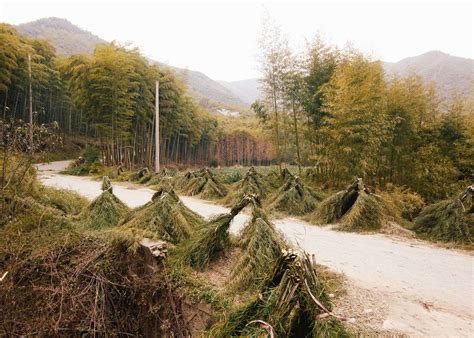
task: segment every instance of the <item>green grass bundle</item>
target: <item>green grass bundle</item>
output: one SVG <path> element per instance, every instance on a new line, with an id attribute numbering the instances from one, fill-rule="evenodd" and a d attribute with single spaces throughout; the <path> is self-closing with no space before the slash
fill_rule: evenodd
<path id="1" fill-rule="evenodd" d="M 281 171 L 281 172 L 273 170 L 269 173 L 267 174 L 265 178 L 267 182 L 271 187 L 275 189 L 279 187 L 289 178 L 294 175 L 289 171 L 289 169 L 284 167 Z"/>
<path id="2" fill-rule="evenodd" d="M 132 211 L 121 223 L 127 227 L 134 227 L 142 229 L 147 229 L 158 235 L 161 239 L 175 244 L 187 238 L 195 231 L 205 223 L 202 217 L 185 206 L 176 194 L 171 187 L 161 187 L 154 195 L 151 202 Z"/>
<path id="3" fill-rule="evenodd" d="M 87 228 L 100 229 L 111 227 L 117 225 L 121 219 L 129 212 L 129 208 L 109 190 L 106 190 L 95 199 L 83 210 L 79 216 L 80 224 Z"/>
<path id="4" fill-rule="evenodd" d="M 474 238 L 474 205 L 473 201 L 474 193 L 474 185 L 466 189 L 459 197 L 453 200 L 445 200 L 426 207 L 415 220 L 413 230 L 421 237 L 434 241 L 451 242 L 459 244 L 473 244 Z"/>
<path id="5" fill-rule="evenodd" d="M 229 289 L 233 291 L 254 290 L 259 289 L 265 279 L 271 271 L 275 263 L 280 257 L 282 252 L 287 246 L 282 237 L 277 231 L 258 204 L 254 203 L 252 215 L 251 219 L 241 232 L 239 240 L 239 244 L 242 248 L 241 254 L 231 273 Z"/>
<path id="6" fill-rule="evenodd" d="M 227 189 L 215 176 L 210 170 L 206 168 L 190 174 L 186 174 L 184 178 L 188 182 L 181 183 L 181 181 L 178 185 L 181 191 L 186 194 L 192 196 L 198 196 L 205 199 L 211 199 L 220 198 L 224 197 L 227 193 Z"/>
<path id="7" fill-rule="evenodd" d="M 326 336 L 343 337 L 348 335 L 341 322 L 328 314 L 331 309 L 331 304 L 325 290 L 324 282 L 318 278 L 314 265 L 307 254 L 303 252 L 295 252 L 291 250 L 285 250 L 276 262 L 273 273 L 269 275 L 256 299 L 230 314 L 224 322 L 217 324 L 211 329 L 210 334 L 214 337 L 247 336 L 262 336 L 268 334 L 256 321 L 270 324 L 267 330 L 272 332 L 275 337 L 313 337 Z"/>
<path id="8" fill-rule="evenodd" d="M 216 174 L 220 181 L 224 184 L 231 184 L 235 183 L 239 181 L 244 177 L 243 172 L 244 168 L 224 168 L 222 169 L 218 169 Z"/>
<path id="9" fill-rule="evenodd" d="M 299 177 L 295 176 L 291 174 L 287 174 L 287 180 L 279 189 L 270 196 L 267 202 L 268 208 L 270 210 L 280 212 L 291 215 L 303 215 L 313 211 L 322 198 L 302 183 Z"/>
<path id="10" fill-rule="evenodd" d="M 317 224 L 326 224 L 339 223 L 338 229 L 343 230 L 352 231 L 376 230 L 381 228 L 387 220 L 393 217 L 385 202 L 381 197 L 370 192 L 363 184 L 361 179 L 357 179 L 353 184 L 346 189 L 330 196 L 317 205 L 315 212 L 310 217 L 310 221 Z"/>
<path id="11" fill-rule="evenodd" d="M 198 230 L 186 244 L 183 248 L 184 262 L 197 269 L 202 270 L 206 268 L 208 264 L 218 257 L 222 253 L 224 249 L 230 247 L 229 232 L 229 228 L 231 223 L 235 216 L 251 202 L 256 197 L 250 196 L 246 196 L 235 206 L 234 206 L 229 213 L 219 215 L 210 220 L 208 224 Z"/>
<path id="12" fill-rule="evenodd" d="M 169 180 L 176 175 L 176 171 L 165 168 L 163 168 L 158 171 L 158 172 L 154 174 L 147 180 L 146 184 L 149 185 L 159 185 L 163 184 L 163 181 L 165 181 Z"/>
<path id="13" fill-rule="evenodd" d="M 265 198 L 271 189 L 269 185 L 266 181 L 264 177 L 258 173 L 252 166 L 244 176 L 241 180 L 233 184 L 228 195 L 222 200 L 225 205 L 233 205 L 237 203 L 246 195 L 257 195 L 261 199 Z"/>

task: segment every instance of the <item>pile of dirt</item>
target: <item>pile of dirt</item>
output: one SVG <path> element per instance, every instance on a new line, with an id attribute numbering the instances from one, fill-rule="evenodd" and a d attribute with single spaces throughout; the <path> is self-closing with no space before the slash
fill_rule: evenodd
<path id="1" fill-rule="evenodd" d="M 171 187 L 163 187 L 155 193 L 150 202 L 134 210 L 130 213 L 121 222 L 122 226 L 143 229 L 151 231 L 164 240 L 175 244 L 185 239 L 189 238 L 191 234 L 202 226 L 205 222 L 202 217 L 185 206 Z"/>
<path id="2" fill-rule="evenodd" d="M 452 200 L 445 200 L 426 207 L 415 220 L 413 230 L 421 237 L 436 241 L 448 242 L 452 242 L 460 244 L 473 244 L 474 238 L 474 184 L 464 190 L 458 197 Z"/>
<path id="3" fill-rule="evenodd" d="M 44 336 L 147 336 L 153 333 L 159 335 L 184 336 L 192 334 L 187 328 L 186 318 L 181 317 L 181 298 L 167 282 L 167 270 L 164 264 L 158 261 L 148 261 L 140 251 L 133 248 L 139 246 L 130 233 L 116 230 L 107 233 L 99 232 L 84 232 L 84 228 L 71 224 L 50 223 L 32 229 L 18 224 L 1 230 L 0 238 L 0 271 L 8 272 L 1 281 L 0 306 L 0 335 L 5 336 L 39 335 Z M 140 232 L 138 239 L 146 234 Z"/>
<path id="4" fill-rule="evenodd" d="M 310 221 L 315 224 L 332 224 L 337 223 L 340 230 L 353 231 L 376 230 L 380 229 L 390 220 L 394 217 L 386 206 L 386 202 L 379 196 L 372 192 L 363 184 L 362 179 L 359 178 L 345 190 L 339 192 L 330 196 L 318 204 L 314 212 L 309 217 Z"/>
<path id="5" fill-rule="evenodd" d="M 290 215 L 304 215 L 313 211 L 318 203 L 323 199 L 311 189 L 305 186 L 301 181 L 299 177 L 287 172 L 287 177 L 286 181 L 276 192 L 271 195 L 267 201 L 268 209 L 271 211 L 281 212 Z"/>

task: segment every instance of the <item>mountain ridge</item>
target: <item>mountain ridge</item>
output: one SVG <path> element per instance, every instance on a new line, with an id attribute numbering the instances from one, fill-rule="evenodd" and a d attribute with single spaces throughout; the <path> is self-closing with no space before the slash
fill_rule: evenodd
<path id="1" fill-rule="evenodd" d="M 466 96 L 473 92 L 474 84 L 474 60 L 450 55 L 441 51 L 430 51 L 419 55 L 405 58 L 396 62 L 381 62 L 387 75 L 395 75 L 403 76 L 412 73 L 418 74 L 425 82 L 434 82 L 441 97 L 445 98 L 455 91 Z M 189 93 L 203 106 L 211 110 L 216 111 L 221 108 L 242 109 L 248 108 L 252 102 L 261 97 L 260 87 L 258 78 L 245 79 L 236 81 L 216 81 L 199 71 L 169 66 L 180 76 L 187 85 Z M 30 37 L 49 40 L 56 49 L 58 53 L 66 56 L 81 53 L 92 53 L 96 44 L 107 42 L 94 34 L 73 24 L 66 19 L 49 17 L 18 25 L 19 32 Z"/>

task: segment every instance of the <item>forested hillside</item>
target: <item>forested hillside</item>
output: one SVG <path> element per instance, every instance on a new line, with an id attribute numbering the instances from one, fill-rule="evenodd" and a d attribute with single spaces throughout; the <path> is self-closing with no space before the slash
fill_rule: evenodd
<path id="1" fill-rule="evenodd" d="M 130 50 L 116 44 L 98 44 L 91 55 L 85 54 L 73 55 L 66 58 L 56 55 L 54 47 L 47 41 L 27 38 L 17 33 L 14 27 L 2 23 L 0 27 L 0 38 L 2 48 L 0 52 L 2 75 L 0 79 L 0 99 L 2 103 L 4 121 L 21 119 L 28 121 L 29 94 L 28 55 L 31 55 L 31 81 L 33 97 L 32 104 L 35 124 L 58 125 L 63 134 L 88 137 L 101 147 L 105 163 L 111 165 L 123 164 L 127 167 L 152 166 L 154 153 L 154 124 L 155 80 L 160 81 L 160 127 L 162 163 L 185 164 L 209 163 L 242 164 L 260 163 L 269 160 L 272 152 L 259 153 L 260 149 L 267 149 L 266 141 L 256 131 L 231 128 L 221 129 L 217 118 L 202 109 L 187 95 L 185 86 L 170 68 L 149 63 L 136 49 Z"/>
<path id="2" fill-rule="evenodd" d="M 470 59 L 453 56 L 439 51 L 431 51 L 418 56 L 406 58 L 394 63 L 384 62 L 383 66 L 387 73 L 391 75 L 395 75 L 404 76 L 412 74 L 417 74 L 427 83 L 434 82 L 439 93 L 443 98 L 449 97 L 454 92 L 459 92 L 460 94 L 468 96 L 474 91 L 474 60 Z"/>
<path id="3" fill-rule="evenodd" d="M 65 19 L 51 17 L 38 20 L 28 23 L 22 24 L 17 27 L 19 32 L 31 38 L 48 40 L 55 48 L 58 54 L 69 56 L 75 54 L 85 53 L 92 54 L 97 44 L 106 43 L 106 41 L 96 36 L 91 33 L 76 26 Z M 248 104 L 242 100 L 228 89 L 217 82 L 211 79 L 201 72 L 174 67 L 174 68 L 188 86 L 189 93 L 196 98 L 197 102 L 205 108 L 216 111 L 216 108 L 221 108 L 231 106 L 241 109 Z"/>
<path id="4" fill-rule="evenodd" d="M 474 109 L 472 97 L 468 98 L 454 94 L 442 103 L 435 86 L 425 83 L 421 77 L 413 74 L 405 76 L 387 76 L 381 63 L 352 48 L 341 50 L 317 37 L 302 54 L 294 52 L 278 28 L 270 27 L 261 40 L 261 62 L 263 99 L 251 105 L 264 126 L 271 130 L 276 151 L 276 159 L 280 162 L 293 162 L 300 165 L 313 164 L 312 177 L 325 185 L 339 186 L 355 177 L 363 177 L 374 186 L 385 187 L 392 184 L 408 187 L 430 199 L 441 198 L 459 189 L 459 185 L 467 185 L 474 180 Z M 466 68 L 467 74 L 472 69 Z"/>
<path id="5" fill-rule="evenodd" d="M 44 39 L 49 41 L 55 48 L 58 54 L 68 56 L 75 54 L 86 53 L 92 53 L 96 45 L 101 43 L 105 43 L 106 41 L 89 32 L 74 25 L 67 20 L 53 17 L 49 18 L 44 18 L 32 22 L 21 24 L 17 26 L 18 31 L 23 35 L 37 39 Z"/>

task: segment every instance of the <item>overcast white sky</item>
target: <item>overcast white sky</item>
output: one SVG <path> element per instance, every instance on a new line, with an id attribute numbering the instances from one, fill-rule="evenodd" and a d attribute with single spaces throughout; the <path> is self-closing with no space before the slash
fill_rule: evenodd
<path id="1" fill-rule="evenodd" d="M 98 0 L 66 1 L 0 0 L 0 21 L 15 24 L 24 23 L 44 17 L 54 16 L 64 18 L 106 40 L 116 40 L 120 42 L 131 42 L 140 48 L 145 55 L 171 65 L 201 71 L 214 79 L 237 80 L 258 76 L 256 57 L 258 50 L 256 43 L 263 13 L 267 10 L 283 30 L 295 47 L 303 45 L 304 39 L 309 39 L 318 32 L 330 42 L 342 47 L 348 41 L 361 50 L 385 61 L 397 61 L 405 57 L 418 55 L 431 50 L 440 50 L 453 55 L 474 58 L 473 35 L 473 1 L 403 1 L 395 2 L 381 1 L 371 2 L 349 1 L 291 1 L 267 2 L 261 1 L 219 1 L 211 2 L 189 1 L 102 1 Z"/>

